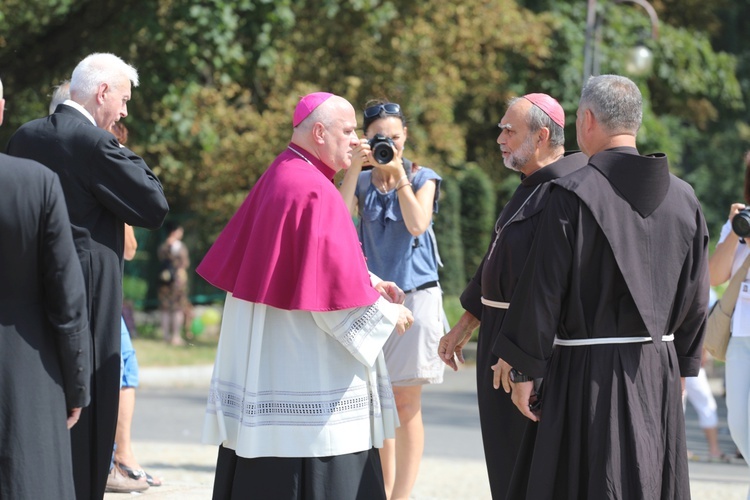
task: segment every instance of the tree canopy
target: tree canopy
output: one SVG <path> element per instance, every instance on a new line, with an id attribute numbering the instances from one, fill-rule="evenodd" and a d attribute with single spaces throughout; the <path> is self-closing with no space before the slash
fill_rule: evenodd
<path id="1" fill-rule="evenodd" d="M 546 92 L 560 100 L 567 114 L 567 149 L 576 149 L 574 115 L 582 82 L 586 1 L 428 0 L 105 0 L 4 0 L 0 9 L 0 68 L 9 108 L 0 136 L 2 145 L 20 124 L 45 114 L 52 87 L 68 77 L 77 62 L 91 52 L 114 52 L 139 69 L 141 79 L 124 122 L 130 131 L 130 144 L 161 177 L 173 212 L 180 215 L 194 243 L 196 262 L 291 134 L 291 112 L 301 94 L 324 89 L 347 97 L 360 110 L 369 98 L 384 97 L 401 104 L 409 120 L 408 156 L 450 178 L 475 165 L 489 176 L 500 208 L 519 180 L 502 165 L 495 141 L 507 98 L 530 92 Z M 673 171 L 693 184 L 706 212 L 712 234 L 725 219 L 730 201 L 741 199 L 742 157 L 750 139 L 750 130 L 745 122 L 750 84 L 750 49 L 744 41 L 750 12 L 750 1 L 654 0 L 661 26 L 657 41 L 644 36 L 649 30 L 649 19 L 638 6 L 599 0 L 601 72 L 625 73 L 622 51 L 643 39 L 655 53 L 655 70 L 646 77 L 634 77 L 645 97 L 644 122 L 637 141 L 642 152 L 664 151 L 669 155 Z"/>

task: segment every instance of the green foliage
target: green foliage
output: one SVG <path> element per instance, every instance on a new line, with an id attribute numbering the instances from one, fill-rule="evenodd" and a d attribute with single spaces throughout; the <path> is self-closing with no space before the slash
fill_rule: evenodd
<path id="1" fill-rule="evenodd" d="M 455 326 L 460 318 L 463 314 L 464 310 L 461 304 L 458 296 L 454 295 L 444 294 L 443 299 L 443 306 L 448 322 L 451 327 Z"/>
<path id="2" fill-rule="evenodd" d="M 123 299 L 138 304 L 142 303 L 146 298 L 149 284 L 145 279 L 130 275 L 125 275 L 123 278 Z"/>
<path id="3" fill-rule="evenodd" d="M 0 6 L 0 67 L 8 104 L 5 127 L 0 128 L 0 145 L 21 123 L 45 115 L 51 88 L 70 75 L 75 64 L 89 52 L 115 52 L 140 70 L 141 86 L 134 91 L 126 124 L 131 131 L 129 144 L 160 175 L 174 215 L 181 218 L 191 239 L 191 256 L 196 263 L 273 158 L 285 145 L 291 133 L 291 112 L 301 94 L 324 89 L 345 96 L 360 110 L 369 98 L 386 97 L 401 104 L 409 120 L 409 156 L 443 173 L 446 180 L 436 225 L 446 267 L 440 271 L 445 284 L 461 292 L 466 270 L 452 271 L 464 257 L 448 235 L 459 228 L 459 220 L 452 220 L 450 203 L 461 203 L 451 166 L 473 163 L 490 178 L 498 206 L 482 209 L 493 218 L 518 183 L 517 176 L 501 166 L 495 141 L 507 98 L 529 92 L 546 92 L 559 99 L 567 114 L 567 149 L 576 149 L 574 117 L 581 85 L 587 2 L 576 0 L 427 0 L 205 0 L 4 0 Z M 741 156 L 750 141 L 743 125 L 750 100 L 750 50 L 747 41 L 750 7 L 747 1 L 653 0 L 661 21 L 659 40 L 645 40 L 656 56 L 653 74 L 635 79 L 644 93 L 644 121 L 638 139 L 642 152 L 665 151 L 674 172 L 692 183 L 705 208 L 712 230 L 725 219 L 729 201 L 739 199 L 742 180 Z M 649 31 L 649 21 L 641 7 L 598 0 L 603 19 L 600 44 L 602 72 L 625 72 L 621 53 Z M 473 261 L 486 250 L 486 242 L 467 243 L 467 259 Z M 476 234 L 486 238 L 491 222 Z"/>
<path id="4" fill-rule="evenodd" d="M 461 200 L 461 239 L 464 249 L 464 271 L 467 277 L 473 276 L 480 264 L 486 252 L 490 242 L 493 226 L 496 216 L 494 191 L 490 180 L 486 173 L 474 165 L 469 165 L 460 180 Z"/>
<path id="5" fill-rule="evenodd" d="M 461 220 L 460 216 L 461 198 L 461 193 L 458 181 L 454 176 L 444 177 L 441 186 L 439 213 L 434 216 L 434 227 L 441 257 L 445 267 L 439 268 L 439 276 L 441 285 L 446 294 L 459 295 L 465 287 L 467 280 L 463 265 L 464 257 L 464 249 L 461 239 Z"/>

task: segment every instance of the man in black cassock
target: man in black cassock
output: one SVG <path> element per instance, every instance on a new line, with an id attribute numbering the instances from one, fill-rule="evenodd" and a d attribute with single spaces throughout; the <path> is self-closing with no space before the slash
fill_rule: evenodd
<path id="1" fill-rule="evenodd" d="M 4 191 L 0 199 L 0 280 L 4 285 L 0 290 L 0 499 L 56 499 L 69 500 L 75 498 L 68 429 L 76 423 L 84 406 L 90 402 L 89 380 L 91 372 L 90 347 L 84 279 L 74 245 L 64 198 L 57 175 L 39 163 L 0 154 L 0 183 Z M 2 123 L 4 103 L 0 81 L 0 124 Z"/>
<path id="2" fill-rule="evenodd" d="M 461 296 L 461 303 L 466 311 L 452 330 L 441 339 L 439 355 L 454 371 L 457 367 L 454 355 L 463 363 L 462 348 L 469 340 L 473 331 L 479 326 L 477 357 L 477 389 L 480 419 L 485 456 L 493 499 L 505 499 L 506 494 L 524 432 L 529 421 L 517 411 L 508 394 L 493 387 L 493 373 L 491 369 L 501 353 L 493 348 L 519 276 L 526 260 L 540 215 L 547 201 L 551 181 L 583 167 L 588 159 L 581 153 L 566 154 L 564 150 L 564 112 L 558 102 L 546 94 L 529 94 L 525 96 L 511 99 L 506 112 L 499 124 L 501 132 L 497 140 L 503 155 L 505 166 L 521 173 L 521 183 L 500 214 L 495 226 L 491 244 L 482 262 Z"/>
<path id="3" fill-rule="evenodd" d="M 85 277 L 93 351 L 94 372 L 91 381 L 92 401 L 71 433 L 76 494 L 80 500 L 103 498 L 111 457 L 118 411 L 120 368 L 120 329 L 124 236 L 124 223 L 156 230 L 161 225 L 169 209 L 160 182 L 140 157 L 119 143 L 108 129 L 121 118 L 127 116 L 127 102 L 131 96 L 131 85 L 138 86 L 138 74 L 134 68 L 112 54 L 92 54 L 79 63 L 73 71 L 70 86 L 71 99 L 58 106 L 52 115 L 25 124 L 12 136 L 8 146 L 8 154 L 36 160 L 58 173 L 65 196 L 76 247 Z"/>
<path id="4" fill-rule="evenodd" d="M 680 377 L 698 375 L 708 300 L 707 248 L 709 239 L 701 207 L 689 185 L 670 174 L 667 158 L 662 154 L 640 156 L 634 140 L 642 119 L 642 97 L 635 83 L 621 76 L 605 75 L 590 78 L 582 91 L 576 122 L 579 147 L 590 156 L 588 166 L 554 183 L 528 259 L 501 329 L 498 345 L 503 357 L 495 374 L 522 413 L 538 423 L 532 456 L 519 462 L 507 497 L 515 499 L 690 499 L 690 494 Z M 534 385 L 527 378 L 544 377 L 540 412 L 528 407 Z"/>

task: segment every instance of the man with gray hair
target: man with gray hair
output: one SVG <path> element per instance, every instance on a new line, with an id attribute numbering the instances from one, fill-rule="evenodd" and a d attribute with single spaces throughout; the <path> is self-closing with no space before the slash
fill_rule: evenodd
<path id="1" fill-rule="evenodd" d="M 90 401 L 91 343 L 88 327 L 85 284 L 73 240 L 64 197 L 57 174 L 37 162 L 0 154 L 0 184 L 5 188 L 0 203 L 0 280 L 7 285 L 0 289 L 0 429 L 0 499 L 32 499 L 52 498 L 70 500 L 75 499 L 69 430 L 79 420 L 81 409 Z M 0 81 L 0 125 L 3 118 L 4 98 Z"/>
<path id="2" fill-rule="evenodd" d="M 117 422 L 120 373 L 120 327 L 124 238 L 124 224 L 154 229 L 160 227 L 169 209 L 160 182 L 142 159 L 127 148 L 121 146 L 110 130 L 114 123 L 127 115 L 127 103 L 131 95 L 131 86 L 138 86 L 138 72 L 114 54 L 94 53 L 82 60 L 73 71 L 70 84 L 71 98 L 58 105 L 52 115 L 24 124 L 11 138 L 8 145 L 8 154 L 36 160 L 58 173 L 66 199 L 75 242 L 87 285 L 89 320 L 93 345 L 92 403 L 82 414 L 80 422 L 71 432 L 76 492 L 78 499 L 103 498 Z"/>
<path id="3" fill-rule="evenodd" d="M 636 135 L 642 119 L 642 99 L 638 86 L 623 76 L 603 75 L 590 78 L 583 89 L 577 113 L 577 143 L 589 157 L 588 166 L 555 181 L 528 258 L 500 332 L 498 346 L 502 359 L 495 375 L 522 414 L 539 424 L 528 434 L 530 456 L 518 463 L 507 498 L 522 499 L 585 498 L 690 499 L 681 378 L 699 374 L 708 297 L 708 234 L 701 207 L 691 187 L 671 174 L 665 154 L 641 156 L 636 148 Z M 544 378 L 540 411 L 529 408 L 534 378 Z"/>
<path id="4" fill-rule="evenodd" d="M 510 100 L 505 114 L 498 125 L 500 130 L 497 140 L 506 167 L 521 174 L 520 182 L 513 195 L 501 212 L 495 225 L 491 245 L 478 269 L 459 299 L 465 311 L 455 326 L 440 341 L 439 354 L 445 363 L 456 371 L 458 362 L 463 362 L 463 346 L 470 340 L 472 332 L 479 326 L 477 353 L 477 393 L 484 450 L 492 497 L 504 500 L 528 420 L 518 413 L 508 395 L 493 385 L 493 367 L 502 353 L 495 345 L 508 304 L 513 296 L 516 283 L 526 261 L 539 219 L 547 201 L 552 180 L 575 171 L 586 164 L 587 157 L 580 153 L 566 153 L 564 147 L 564 133 L 565 117 L 562 106 L 550 95 L 539 93 L 531 93 Z"/>

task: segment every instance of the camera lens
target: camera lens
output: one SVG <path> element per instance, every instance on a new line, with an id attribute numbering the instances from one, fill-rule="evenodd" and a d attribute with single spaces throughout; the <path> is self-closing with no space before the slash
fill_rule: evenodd
<path id="1" fill-rule="evenodd" d="M 392 161 L 394 153 L 392 148 L 388 142 L 380 142 L 375 145 L 372 152 L 373 156 L 378 163 L 382 164 L 386 164 Z"/>
<path id="2" fill-rule="evenodd" d="M 379 164 L 388 164 L 394 159 L 394 153 L 393 149 L 394 145 L 393 141 L 388 137 L 381 134 L 376 134 L 373 138 L 368 141 L 372 151 L 372 155 Z"/>
<path id="3" fill-rule="evenodd" d="M 743 238 L 750 236 L 750 209 L 742 209 L 738 214 L 734 216 L 731 223 L 733 231 L 740 237 Z"/>

